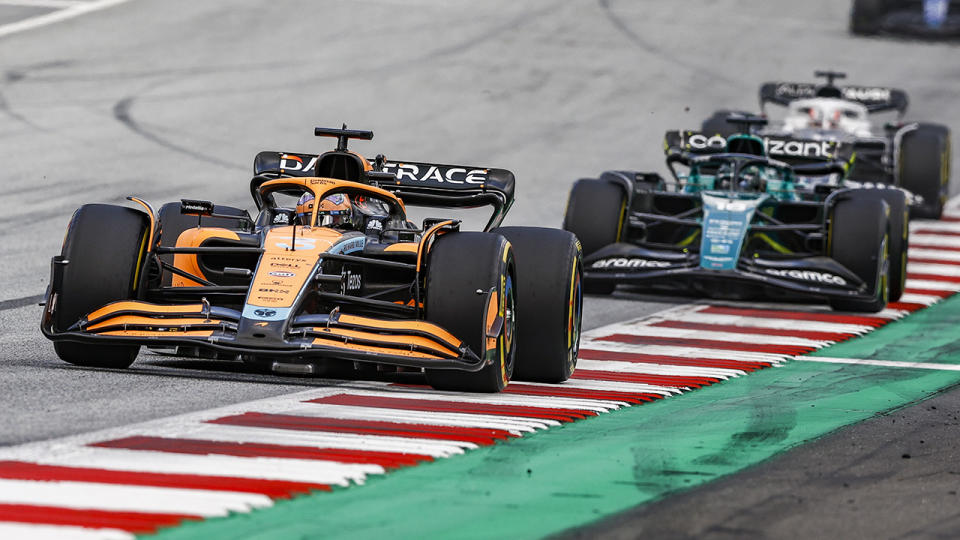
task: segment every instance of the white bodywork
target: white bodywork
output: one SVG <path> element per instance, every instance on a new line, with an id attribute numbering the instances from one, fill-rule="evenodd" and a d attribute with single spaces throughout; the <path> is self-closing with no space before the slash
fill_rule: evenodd
<path id="1" fill-rule="evenodd" d="M 872 127 L 868 117 L 868 111 L 865 106 L 855 102 L 834 98 L 812 98 L 793 101 L 788 106 L 787 114 L 784 120 L 783 131 L 793 133 L 812 130 L 817 131 L 837 131 L 859 137 L 873 137 Z"/>

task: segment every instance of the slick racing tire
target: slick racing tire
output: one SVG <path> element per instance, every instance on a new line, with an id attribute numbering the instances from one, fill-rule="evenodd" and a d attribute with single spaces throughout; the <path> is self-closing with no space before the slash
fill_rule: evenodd
<path id="1" fill-rule="evenodd" d="M 458 232 L 445 234 L 436 240 L 429 252 L 426 285 L 426 319 L 449 331 L 487 363 L 480 371 L 469 372 L 452 369 L 425 369 L 427 381 L 434 389 L 476 392 L 498 392 L 506 386 L 513 374 L 517 348 L 517 300 L 516 277 L 512 247 L 502 235 L 482 232 Z M 496 331 L 498 317 L 503 319 L 500 329 Z"/>
<path id="2" fill-rule="evenodd" d="M 919 124 L 916 129 L 906 132 L 901 141 L 898 160 L 900 185 L 912 193 L 923 196 L 923 204 L 912 208 L 912 216 L 920 218 L 939 219 L 946 199 L 950 177 L 950 130 L 944 126 L 932 124 Z"/>
<path id="3" fill-rule="evenodd" d="M 68 228 L 61 254 L 68 262 L 63 270 L 61 287 L 56 299 L 53 325 L 55 332 L 62 332 L 88 314 L 112 302 L 138 298 L 148 239 L 149 221 L 147 215 L 132 209 L 115 205 L 89 204 L 80 207 L 74 214 Z M 101 345 L 57 340 L 54 344 L 56 353 L 62 360 L 79 366 L 110 368 L 126 368 L 134 361 L 139 351 L 138 345 Z"/>
<path id="4" fill-rule="evenodd" d="M 878 33 L 880 29 L 880 23 L 887 10 L 887 0 L 854 0 L 851 10 L 850 19 L 850 32 L 857 35 L 872 35 Z"/>
<path id="5" fill-rule="evenodd" d="M 736 114 L 749 117 L 755 114 L 743 111 L 731 110 L 716 110 L 711 116 L 703 121 L 701 125 L 701 132 L 708 137 L 715 135 L 719 135 L 725 138 L 740 132 L 742 128 L 735 124 L 728 121 L 728 117 L 732 114 Z"/>
<path id="6" fill-rule="evenodd" d="M 843 311 L 864 312 L 878 312 L 886 307 L 888 300 L 889 263 L 888 258 L 889 205 L 878 197 L 863 196 L 855 191 L 843 196 L 832 208 L 828 244 L 830 257 L 851 271 L 867 284 L 867 291 L 872 291 L 872 298 L 868 300 L 857 300 L 841 298 L 830 299 L 832 309 Z"/>
<path id="7" fill-rule="evenodd" d="M 514 250 L 517 282 L 518 328 L 522 330 L 517 336 L 517 355 L 513 379 L 550 383 L 558 383 L 569 379 L 575 369 L 579 347 L 582 309 L 582 260 L 579 243 L 571 232 L 554 229 L 530 227 L 504 227 L 491 231 L 502 235 L 510 242 Z"/>
<path id="8" fill-rule="evenodd" d="M 175 247 L 179 236 L 186 230 L 197 227 L 198 219 L 196 215 L 185 215 L 180 212 L 180 203 L 172 202 L 163 205 L 158 212 L 158 225 L 160 232 L 159 245 L 165 247 Z M 214 214 L 236 216 L 236 218 L 212 217 L 203 217 L 199 222 L 203 227 L 219 227 L 234 230 L 242 228 L 249 220 L 249 215 L 246 210 L 226 206 L 214 205 Z M 161 285 L 170 286 L 172 281 L 173 273 L 163 271 Z M 174 254 L 159 254 L 160 260 L 170 265 L 174 265 Z"/>
<path id="9" fill-rule="evenodd" d="M 583 255 L 587 256 L 609 245 L 619 241 L 626 214 L 627 201 L 623 189 L 619 186 L 613 183 L 595 179 L 581 179 L 574 184 L 569 197 L 562 228 L 571 232 L 580 240 Z M 595 294 L 611 294 L 616 286 L 613 282 L 602 282 L 584 280 L 584 292 Z"/>
<path id="10" fill-rule="evenodd" d="M 907 269 L 909 230 L 909 211 L 905 194 L 901 191 L 896 189 L 869 189 L 856 191 L 857 196 L 879 199 L 885 201 L 889 207 L 889 226 L 888 249 L 889 271 L 889 302 L 897 302 L 904 293 Z"/>

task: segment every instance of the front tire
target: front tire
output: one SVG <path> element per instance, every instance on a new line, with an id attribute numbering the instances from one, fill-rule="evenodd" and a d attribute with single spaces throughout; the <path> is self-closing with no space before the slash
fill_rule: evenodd
<path id="1" fill-rule="evenodd" d="M 920 207 L 913 208 L 912 213 L 914 217 L 934 219 L 940 219 L 947 196 L 950 177 L 950 130 L 944 126 L 933 124 L 919 124 L 916 129 L 907 132 L 903 135 L 899 150 L 899 175 L 900 185 L 912 193 L 922 196 L 924 201 Z"/>
<path id="2" fill-rule="evenodd" d="M 860 312 L 879 312 L 887 306 L 889 287 L 888 235 L 889 225 L 888 221 L 889 205 L 878 197 L 863 196 L 855 191 L 843 196 L 832 208 L 828 246 L 831 257 L 856 275 L 867 284 L 867 291 L 872 291 L 872 298 L 868 300 L 857 300 L 842 298 L 831 299 L 830 303 L 834 310 Z"/>
<path id="3" fill-rule="evenodd" d="M 580 240 L 583 255 L 587 256 L 609 245 L 619 241 L 625 217 L 627 200 L 622 188 L 615 183 L 594 179 L 581 179 L 575 183 L 570 192 L 562 228 L 571 232 Z M 616 286 L 614 282 L 606 281 L 584 280 L 584 292 L 603 295 L 612 293 Z"/>
<path id="4" fill-rule="evenodd" d="M 575 236 L 569 232 L 555 229 L 528 227 L 504 227 L 491 231 L 505 236 L 514 248 L 518 289 L 518 326 L 522 331 L 517 338 L 517 358 L 513 379 L 551 383 L 558 383 L 569 379 L 575 368 L 579 348 L 582 308 L 582 260 L 580 246 Z"/>
<path id="5" fill-rule="evenodd" d="M 896 189 L 870 189 L 858 191 L 858 196 L 872 198 L 885 201 L 889 207 L 888 255 L 889 263 L 889 302 L 897 302 L 904 292 L 906 278 L 909 241 L 909 211 L 905 194 L 901 191 Z"/>
<path id="6" fill-rule="evenodd" d="M 499 392 L 507 385 L 513 373 L 517 349 L 516 284 L 513 252 L 510 243 L 501 235 L 482 232 L 457 232 L 446 234 L 436 239 L 430 251 L 426 290 L 426 319 L 439 325 L 460 339 L 475 353 L 486 361 L 486 365 L 476 373 L 449 369 L 425 369 L 427 381 L 435 389 L 475 392 Z M 502 319 L 501 330 L 494 336 L 488 336 L 498 316 Z"/>
<path id="7" fill-rule="evenodd" d="M 53 327 L 56 332 L 63 332 L 86 315 L 112 302 L 133 299 L 139 295 L 149 230 L 148 218 L 142 212 L 115 205 L 89 204 L 81 207 L 74 213 L 65 238 L 61 254 L 68 262 L 63 271 L 62 284 L 57 296 L 53 318 Z M 79 366 L 110 368 L 126 368 L 135 360 L 140 346 L 116 345 L 101 345 L 57 340 L 54 344 L 56 353 L 62 360 Z"/>

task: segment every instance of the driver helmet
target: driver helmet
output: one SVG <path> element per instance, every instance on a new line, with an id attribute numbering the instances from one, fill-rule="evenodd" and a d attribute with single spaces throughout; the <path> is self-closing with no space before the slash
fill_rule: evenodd
<path id="1" fill-rule="evenodd" d="M 317 223 L 319 226 L 335 228 L 345 228 L 353 226 L 353 207 L 348 196 L 342 193 L 338 193 L 329 196 L 322 200 L 319 205 Z"/>
<path id="2" fill-rule="evenodd" d="M 314 206 L 315 196 L 311 193 L 307 192 L 302 195 L 298 201 L 296 210 L 298 221 L 301 225 L 309 226 Z"/>

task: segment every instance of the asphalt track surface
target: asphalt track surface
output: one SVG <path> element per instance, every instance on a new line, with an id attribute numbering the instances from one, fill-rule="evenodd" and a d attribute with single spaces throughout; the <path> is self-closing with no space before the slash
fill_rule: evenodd
<path id="1" fill-rule="evenodd" d="M 662 170 L 661 138 L 666 129 L 695 126 L 716 107 L 755 108 L 758 83 L 769 79 L 807 80 L 816 68 L 848 70 L 852 83 L 901 85 L 911 93 L 910 118 L 937 120 L 959 129 L 957 45 L 851 38 L 846 32 L 846 1 L 774 2 L 717 1 L 680 9 L 675 2 L 599 2 L 335 1 L 269 2 L 136 0 L 93 14 L 1 38 L 0 49 L 0 157 L 3 166 L 0 265 L 0 379 L 4 381 L 0 444 L 9 445 L 78 433 L 322 386 L 325 381 L 259 376 L 228 365 L 144 355 L 131 371 L 81 370 L 59 362 L 37 329 L 40 309 L 34 305 L 46 285 L 49 257 L 58 251 L 69 215 L 81 203 L 119 201 L 134 194 L 158 204 L 183 197 L 214 199 L 219 203 L 250 207 L 247 185 L 253 155 L 260 150 L 312 151 L 327 147 L 310 135 L 313 125 L 340 125 L 376 131 L 374 141 L 353 146 L 360 152 L 393 158 L 504 167 L 517 173 L 519 195 L 508 224 L 559 225 L 570 184 L 577 178 L 616 168 Z M 587 329 L 654 312 L 687 299 L 623 295 L 610 299 L 588 298 L 584 322 Z M 801 455 L 764 465 L 784 472 L 808 466 Z M 880 422 L 861 425 L 880 446 L 889 427 Z M 752 472 L 772 486 L 775 473 Z M 730 513 L 738 497 L 723 492 Z M 880 456 L 867 444 L 862 455 Z"/>

